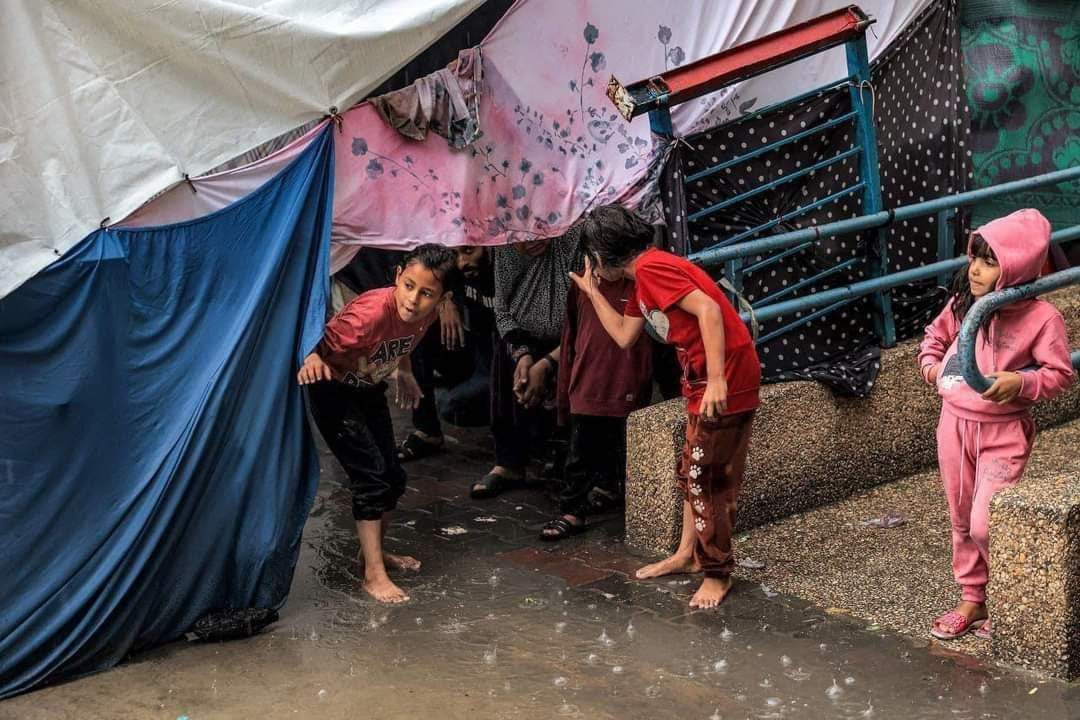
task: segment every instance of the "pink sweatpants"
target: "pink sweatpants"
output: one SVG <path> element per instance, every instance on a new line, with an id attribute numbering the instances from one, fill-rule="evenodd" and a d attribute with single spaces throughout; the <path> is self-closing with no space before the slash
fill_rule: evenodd
<path id="1" fill-rule="evenodd" d="M 952 528 L 953 572 L 957 582 L 962 588 L 962 599 L 979 603 L 985 602 L 988 577 L 989 543 L 988 523 L 990 502 L 995 493 L 1018 482 L 1025 469 L 1035 435 L 1034 424 L 1030 416 L 1002 422 L 983 422 L 961 419 L 944 407 L 937 430 L 939 468 L 950 512 Z"/>

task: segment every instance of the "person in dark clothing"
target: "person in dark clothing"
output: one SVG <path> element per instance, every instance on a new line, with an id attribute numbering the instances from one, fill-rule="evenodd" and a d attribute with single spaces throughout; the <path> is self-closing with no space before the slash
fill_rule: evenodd
<path id="1" fill-rule="evenodd" d="M 463 279 L 462 285 L 451 299 L 444 301 L 439 308 L 439 331 L 429 333 L 414 353 L 413 368 L 424 397 L 412 414 L 414 429 L 398 447 L 398 457 L 403 462 L 429 456 L 442 450 L 445 443 L 442 430 L 439 405 L 436 400 L 436 383 L 440 382 L 449 388 L 442 402 L 442 417 L 453 424 L 464 426 L 488 424 L 489 420 L 489 390 L 494 331 L 494 273 L 488 248 L 468 246 L 456 248 L 457 266 Z"/>
<path id="2" fill-rule="evenodd" d="M 652 395 L 652 342 L 644 333 L 627 349 L 620 349 L 600 323 L 590 299 L 573 285 L 568 295 L 566 317 L 560 348 L 533 366 L 533 372 L 552 372 L 557 361 L 564 369 L 557 375 L 560 422 L 570 426 L 570 446 L 560 494 L 560 516 L 546 524 L 539 535 L 542 540 L 557 541 L 584 530 L 586 518 L 596 507 L 589 494 L 602 493 L 612 500 L 620 498 L 625 480 L 626 452 L 626 419 L 629 413 L 647 405 Z M 624 278 L 599 283 L 599 290 L 610 304 L 620 313 L 634 292 L 634 281 Z"/>
<path id="3" fill-rule="evenodd" d="M 540 400 L 545 391 L 542 372 L 529 374 L 530 368 L 559 345 L 565 312 L 565 298 L 570 285 L 569 272 L 581 265 L 577 231 L 573 229 L 560 238 L 531 241 L 513 246 L 499 247 L 494 250 L 495 282 L 495 317 L 498 334 L 492 360 L 491 417 L 496 456 L 495 466 L 471 487 L 473 498 L 492 497 L 511 487 L 523 484 L 527 465 L 535 457 L 537 448 L 542 447 L 553 424 L 552 414 Z"/>

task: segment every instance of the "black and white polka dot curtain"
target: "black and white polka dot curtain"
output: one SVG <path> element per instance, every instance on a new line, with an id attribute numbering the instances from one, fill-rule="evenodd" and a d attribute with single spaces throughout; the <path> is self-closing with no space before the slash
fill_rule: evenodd
<path id="1" fill-rule="evenodd" d="M 662 188 L 673 247 L 688 255 L 859 183 L 858 156 L 850 157 L 700 220 L 687 223 L 686 216 L 725 199 L 799 171 L 853 147 L 856 133 L 848 122 L 683 186 L 686 176 L 849 112 L 849 91 L 846 86 L 793 106 L 731 122 L 683 139 L 667 165 Z M 958 0 L 942 0 L 930 6 L 871 66 L 883 204 L 887 209 L 966 190 L 969 178 L 968 121 L 964 97 L 958 27 Z M 816 378 L 847 394 L 866 396 L 871 389 L 879 366 L 871 300 L 866 297 L 759 346 L 765 376 L 772 380 Z M 744 278 L 744 294 L 752 303 L 855 256 L 866 256 L 865 243 L 874 241 L 871 233 L 824 239 L 811 247 Z M 890 272 L 937 261 L 937 230 L 935 217 L 897 223 L 888 229 Z M 899 338 L 915 336 L 940 307 L 945 293 L 931 283 L 894 290 L 893 307 Z M 759 238 L 862 214 L 862 194 L 859 190 L 760 233 Z M 868 267 L 861 263 L 786 298 L 842 286 L 868 277 Z M 762 335 L 805 315 L 798 313 L 762 325 Z"/>

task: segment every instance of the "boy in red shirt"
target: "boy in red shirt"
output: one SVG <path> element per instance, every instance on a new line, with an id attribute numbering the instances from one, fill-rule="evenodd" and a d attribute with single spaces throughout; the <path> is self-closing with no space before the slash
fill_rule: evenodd
<path id="1" fill-rule="evenodd" d="M 398 269 L 394 286 L 367 291 L 348 304 L 327 323 L 322 341 L 306 359 L 297 376 L 300 384 L 310 386 L 311 411 L 319 430 L 350 479 L 353 509 L 364 565 L 364 589 L 380 602 L 399 603 L 409 598 L 389 577 L 386 568 L 418 570 L 421 564 L 415 558 L 384 553 L 382 543 L 389 513 L 405 490 L 406 475 L 398 460 L 389 410 L 385 395 L 387 379 L 394 380 L 397 404 L 404 408 L 415 408 L 423 395 L 411 371 L 410 354 L 436 319 L 435 311 L 457 273 L 454 250 L 428 243 L 407 254 Z"/>
<path id="2" fill-rule="evenodd" d="M 704 572 L 704 581 L 689 603 L 693 608 L 716 608 L 728 593 L 733 562 L 731 533 L 750 440 L 753 418 L 759 403 L 760 365 L 752 338 L 733 307 L 707 274 L 688 260 L 651 247 L 653 229 L 633 213 L 615 204 L 598 207 L 583 220 L 582 244 L 587 257 L 584 274 L 570 276 L 592 302 L 600 322 L 620 347 L 630 347 L 641 333 L 647 320 L 660 340 L 675 346 L 683 371 L 682 388 L 689 405 L 686 441 L 677 473 L 684 500 L 682 533 L 679 547 L 671 557 L 637 570 L 638 579 L 688 572 Z M 636 291 L 622 314 L 616 311 L 599 290 L 597 275 L 604 280 L 635 279 Z"/>

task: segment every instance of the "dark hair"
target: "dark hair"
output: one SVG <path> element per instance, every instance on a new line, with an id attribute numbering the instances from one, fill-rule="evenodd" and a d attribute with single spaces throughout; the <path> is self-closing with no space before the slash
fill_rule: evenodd
<path id="1" fill-rule="evenodd" d="M 953 297 L 950 303 L 950 309 L 958 323 L 962 323 L 975 301 L 968 276 L 969 263 L 958 270 L 954 277 L 952 288 Z M 997 258 L 991 247 L 982 236 L 977 233 L 972 233 L 969 254 L 971 260 L 977 258 L 997 262 Z M 984 341 L 988 341 L 988 329 L 995 312 L 985 318 L 980 327 L 984 335 Z"/>
<path id="2" fill-rule="evenodd" d="M 431 272 L 440 281 L 444 293 L 456 289 L 460 280 L 456 252 L 451 248 L 432 243 L 418 246 L 403 257 L 398 267 L 401 271 L 414 264 L 418 263 Z"/>
<path id="3" fill-rule="evenodd" d="M 609 204 L 595 208 L 584 216 L 580 222 L 580 240 L 582 249 L 592 260 L 605 267 L 619 268 L 624 266 L 653 243 L 654 232 L 652 227 L 643 220 L 635 213 L 617 204 Z"/>

